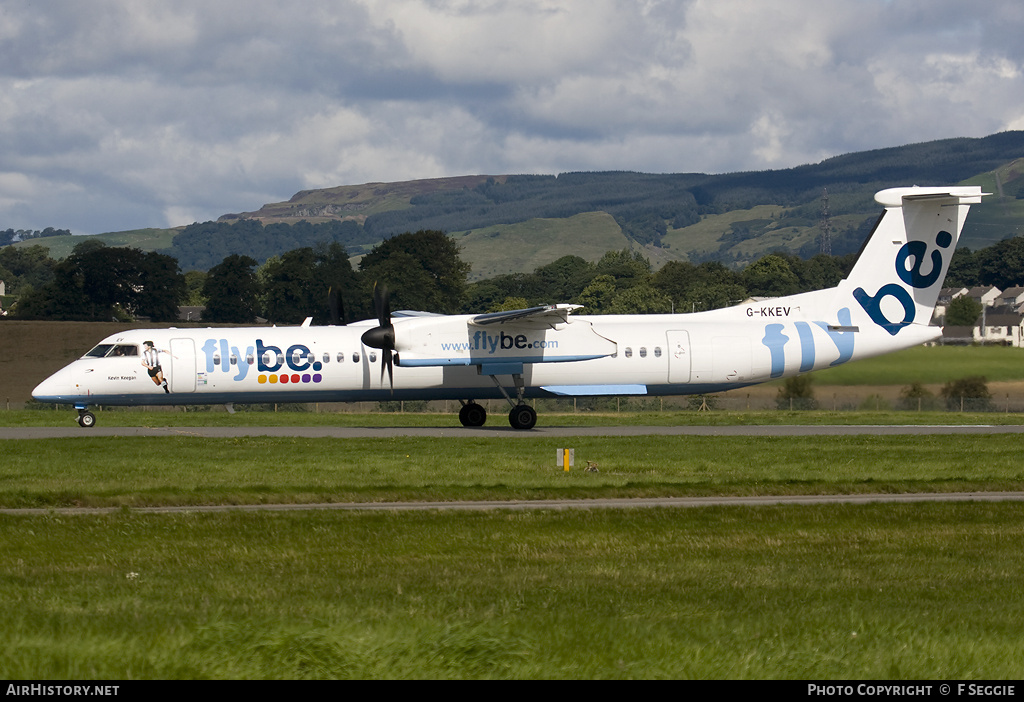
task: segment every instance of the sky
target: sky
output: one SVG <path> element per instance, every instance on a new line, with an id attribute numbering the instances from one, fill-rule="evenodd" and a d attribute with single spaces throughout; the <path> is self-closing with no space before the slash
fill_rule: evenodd
<path id="1" fill-rule="evenodd" d="M 682 0 L 248 0 L 4 0 L 0 7 L 0 229 L 68 228 L 77 234 L 184 225 L 285 200 L 301 189 L 461 175 L 614 170 L 721 173 L 791 167 L 846 153 L 952 137 L 979 137 L 1024 126 L 1024 4 L 1019 0 Z"/>

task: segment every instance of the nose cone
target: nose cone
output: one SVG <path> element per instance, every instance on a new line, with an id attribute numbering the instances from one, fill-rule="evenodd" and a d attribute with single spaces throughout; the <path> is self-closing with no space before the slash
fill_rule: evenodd
<path id="1" fill-rule="evenodd" d="M 79 389 L 73 381 L 69 370 L 65 368 L 52 375 L 40 383 L 32 392 L 32 397 L 38 401 L 50 403 L 63 403 L 76 401 L 80 394 Z"/>

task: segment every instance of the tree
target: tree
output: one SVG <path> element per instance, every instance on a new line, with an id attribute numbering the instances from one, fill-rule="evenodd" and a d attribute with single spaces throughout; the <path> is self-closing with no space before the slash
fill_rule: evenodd
<path id="1" fill-rule="evenodd" d="M 333 323 L 332 304 L 337 305 L 336 312 L 339 323 L 373 317 L 373 312 L 371 299 L 372 289 L 368 291 L 352 268 L 347 251 L 340 243 L 332 242 L 328 244 L 318 244 L 314 249 L 316 283 L 314 289 L 314 305 L 313 312 L 314 322 L 320 324 Z M 330 301 L 333 295 L 335 302 Z"/>
<path id="2" fill-rule="evenodd" d="M 992 285 L 1002 289 L 1016 285 L 1024 284 L 1024 237 L 1018 236 L 1009 239 L 1005 239 L 978 252 L 979 281 L 983 285 Z"/>
<path id="3" fill-rule="evenodd" d="M 39 245 L 24 247 L 6 247 L 0 248 L 0 270 L 4 271 L 0 277 L 6 284 L 7 294 L 12 295 L 20 294 L 24 286 L 41 287 L 53 279 L 53 272 L 57 262 L 49 257 L 48 249 Z"/>
<path id="4" fill-rule="evenodd" d="M 406 232 L 380 243 L 360 261 L 360 269 L 367 283 L 384 283 L 391 291 L 392 309 L 404 308 L 452 314 L 460 310 L 470 266 L 460 258 L 458 245 L 443 232 L 434 230 L 421 230 L 414 233 Z"/>
<path id="5" fill-rule="evenodd" d="M 989 411 L 992 409 L 992 397 L 987 385 L 987 378 L 980 376 L 972 376 L 947 382 L 939 392 L 946 402 L 947 410 Z"/>
<path id="6" fill-rule="evenodd" d="M 312 248 L 306 247 L 285 252 L 279 257 L 270 257 L 260 269 L 261 286 L 263 291 L 263 309 L 266 316 L 270 321 L 276 323 L 293 324 L 301 322 L 308 316 L 312 316 L 312 311 L 316 303 L 315 255 Z"/>
<path id="7" fill-rule="evenodd" d="M 817 402 L 815 398 L 810 375 L 800 375 L 787 378 L 779 389 L 776 398 L 777 408 L 781 410 L 791 409 L 798 410 L 812 410 L 817 408 Z"/>
<path id="8" fill-rule="evenodd" d="M 580 294 L 578 302 L 585 307 L 580 313 L 587 314 L 608 314 L 614 297 L 617 291 L 615 280 L 611 275 L 597 275 Z"/>
<path id="9" fill-rule="evenodd" d="M 695 312 L 721 308 L 733 305 L 747 297 L 746 291 L 740 282 L 740 277 L 720 263 L 715 261 L 705 262 L 695 266 L 693 263 L 673 261 L 665 264 L 659 271 L 652 276 L 652 285 L 673 300 L 675 312 Z"/>
<path id="10" fill-rule="evenodd" d="M 973 327 L 978 319 L 982 312 L 982 304 L 967 295 L 963 295 L 953 299 L 950 303 L 947 309 L 944 321 L 944 326 L 968 326 Z"/>
<path id="11" fill-rule="evenodd" d="M 174 321 L 177 317 L 177 305 L 186 293 L 185 283 L 174 257 L 127 247 L 107 247 L 97 241 L 88 241 L 77 245 L 69 257 L 55 266 L 53 280 L 41 288 L 34 290 L 19 301 L 19 317 L 47 319 L 103 321 L 145 315 L 156 321 Z"/>
<path id="12" fill-rule="evenodd" d="M 257 315 L 257 306 L 261 291 L 254 269 L 257 263 L 252 257 L 234 254 L 224 258 L 222 262 L 210 269 L 202 288 L 202 293 L 206 300 L 206 309 L 203 314 L 204 320 L 219 323 L 252 323 Z"/>
<path id="13" fill-rule="evenodd" d="M 596 275 L 607 275 L 612 277 L 618 289 L 624 289 L 636 285 L 649 282 L 651 275 L 651 263 L 638 252 L 631 252 L 628 248 L 620 251 L 607 251 L 595 265 Z"/>
<path id="14" fill-rule="evenodd" d="M 139 283 L 134 286 L 135 297 L 131 314 L 151 317 L 152 321 L 164 322 L 175 321 L 178 317 L 178 306 L 186 297 L 188 292 L 184 277 L 181 273 L 176 259 L 171 256 L 155 252 L 144 253 L 138 264 Z"/>
<path id="15" fill-rule="evenodd" d="M 751 296 L 776 297 L 799 293 L 800 288 L 799 281 L 786 259 L 777 254 L 768 254 L 749 265 L 743 272 L 743 280 L 746 289 Z"/>
<path id="16" fill-rule="evenodd" d="M 670 313 L 672 309 L 672 301 L 666 296 L 649 285 L 645 284 L 635 286 L 620 292 L 615 295 L 609 308 L 609 314 L 647 314 Z"/>

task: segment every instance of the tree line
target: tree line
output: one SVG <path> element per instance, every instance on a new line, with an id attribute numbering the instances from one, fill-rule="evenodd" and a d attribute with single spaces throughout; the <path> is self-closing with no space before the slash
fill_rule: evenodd
<path id="1" fill-rule="evenodd" d="M 460 258 L 457 243 L 438 229 L 399 234 L 378 244 L 353 267 L 345 246 L 335 240 L 299 247 L 260 262 L 245 254 L 227 254 L 207 272 L 193 271 L 183 274 L 173 256 L 126 247 L 108 247 L 92 238 L 77 245 L 67 260 L 52 261 L 43 246 L 0 248 L 0 279 L 7 282 L 9 294 L 19 296 L 12 316 L 23 319 L 89 320 L 129 320 L 144 317 L 161 322 L 176 321 L 180 304 L 205 305 L 204 321 L 219 323 L 251 323 L 261 318 L 277 324 L 295 324 L 310 316 L 318 325 L 372 318 L 373 285 L 384 284 L 391 290 L 391 307 L 449 314 L 494 311 L 563 302 L 581 304 L 586 314 L 630 314 L 704 311 L 733 305 L 749 297 L 776 297 L 835 286 L 848 273 L 857 257 L 817 255 L 807 259 L 786 253 L 770 253 L 736 271 L 717 261 L 692 262 L 672 261 L 655 272 L 647 258 L 628 249 L 607 252 L 595 263 L 570 254 L 527 273 L 513 273 L 469 283 L 470 266 Z M 996 285 L 1002 289 L 1024 283 L 1024 237 L 1015 237 L 977 251 L 962 249 L 954 254 L 946 284 L 952 286 Z"/>

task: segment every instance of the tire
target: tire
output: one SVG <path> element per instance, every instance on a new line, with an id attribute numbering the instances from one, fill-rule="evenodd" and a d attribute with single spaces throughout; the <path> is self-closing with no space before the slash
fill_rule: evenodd
<path id="1" fill-rule="evenodd" d="M 509 423 L 514 429 L 521 430 L 527 430 L 531 429 L 535 426 L 537 419 L 537 414 L 533 408 L 525 404 L 521 404 L 512 409 L 509 414 Z"/>
<path id="2" fill-rule="evenodd" d="M 460 409 L 459 418 L 463 426 L 468 427 L 479 427 L 485 424 L 487 417 L 487 413 L 483 406 L 476 403 L 470 403 L 465 405 Z"/>
<path id="3" fill-rule="evenodd" d="M 96 420 L 95 415 L 89 411 L 80 413 L 77 421 L 81 427 L 86 428 L 91 428 L 95 426 Z"/>

